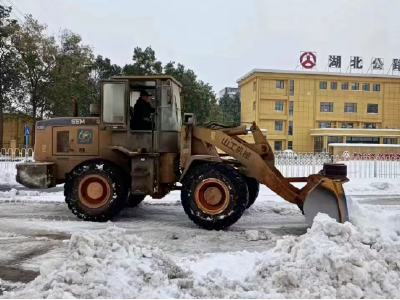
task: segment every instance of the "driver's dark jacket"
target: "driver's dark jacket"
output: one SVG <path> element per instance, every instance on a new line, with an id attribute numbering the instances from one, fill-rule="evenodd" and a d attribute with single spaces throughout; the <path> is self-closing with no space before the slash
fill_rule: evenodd
<path id="1" fill-rule="evenodd" d="M 150 116 L 152 115 L 150 114 L 155 112 L 155 109 L 147 102 L 141 98 L 139 98 L 133 108 L 133 116 L 132 113 L 132 106 L 131 109 L 131 117 L 130 126 L 132 130 L 152 130 L 152 122 Z"/>

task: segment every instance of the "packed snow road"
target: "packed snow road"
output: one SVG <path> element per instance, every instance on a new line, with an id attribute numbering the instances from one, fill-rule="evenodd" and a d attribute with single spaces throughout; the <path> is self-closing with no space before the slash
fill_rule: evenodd
<path id="1" fill-rule="evenodd" d="M 127 208 L 111 223 L 93 223 L 80 221 L 70 212 L 64 202 L 62 186 L 48 191 L 32 191 L 13 184 L 0 188 L 0 292 L 13 289 L 54 269 L 53 262 L 65 261 L 71 254 L 71 245 L 69 241 L 73 234 L 87 235 L 114 226 L 126 230 L 125 234 L 138 236 L 143 239 L 144 244 L 159 248 L 178 265 L 187 267 L 197 276 L 205 276 L 219 268 L 222 276 L 234 280 L 244 281 L 246 276 L 253 273 L 258 264 L 257 260 L 264 258 L 266 251 L 277 246 L 277 241 L 288 236 L 303 238 L 307 235 L 307 226 L 304 218 L 296 206 L 286 202 L 264 187 L 256 202 L 235 225 L 227 230 L 218 232 L 199 229 L 187 218 L 179 202 L 179 192 L 172 193 L 166 199 L 160 200 L 147 199 L 138 208 Z M 396 180 L 380 180 L 372 182 L 367 180 L 358 180 L 345 185 L 346 195 L 354 200 L 351 210 L 358 215 L 353 221 L 359 228 L 379 225 L 384 227 L 382 233 L 387 235 L 391 240 L 396 240 L 400 234 L 400 193 Z M 240 295 L 245 298 L 252 295 Z"/>

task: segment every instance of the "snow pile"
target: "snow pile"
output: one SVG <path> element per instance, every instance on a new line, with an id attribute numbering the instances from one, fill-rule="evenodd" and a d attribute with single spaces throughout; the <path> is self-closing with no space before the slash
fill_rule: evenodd
<path id="1" fill-rule="evenodd" d="M 15 289 L 21 286 L 21 283 L 15 283 L 7 281 L 5 281 L 0 278 L 0 296 L 5 292 Z"/>
<path id="2" fill-rule="evenodd" d="M 73 297 L 80 298 L 142 298 L 177 297 L 179 293 L 178 285 L 169 283 L 172 278 L 186 278 L 183 270 L 179 268 L 158 249 L 147 246 L 141 239 L 135 236 L 124 234 L 126 230 L 115 228 L 109 228 L 105 231 L 97 234 L 88 232 L 74 234 L 71 238 L 69 246 L 69 255 L 65 262 L 51 263 L 47 265 L 42 265 L 39 276 L 22 290 L 17 292 L 5 293 L 4 297 L 17 298 L 69 298 Z"/>
<path id="3" fill-rule="evenodd" d="M 259 262 L 253 278 L 248 279 L 259 282 L 259 285 L 264 287 L 265 292 L 272 287 L 289 298 L 400 298 L 400 244 L 392 241 L 387 241 L 382 238 L 378 229 L 367 234 L 360 231 L 350 223 L 340 224 L 325 214 L 319 214 L 315 219 L 312 227 L 305 235 L 298 237 L 288 236 L 278 241 L 275 248 L 265 253 L 265 258 Z"/>
<path id="4" fill-rule="evenodd" d="M 5 184 L 12 185 L 18 185 L 20 184 L 16 182 L 16 170 L 14 165 L 12 169 L 12 167 L 0 170 L 0 184 L 5 185 Z M 4 164 L 4 162 L 1 163 Z"/>
<path id="5" fill-rule="evenodd" d="M 221 298 L 226 296 L 230 298 L 246 298 L 255 296 L 259 298 L 264 295 L 252 292 L 244 292 L 251 289 L 246 285 L 234 280 L 228 280 L 221 274 L 221 270 L 214 270 L 208 273 L 206 277 L 200 276 L 194 278 L 193 273 L 180 267 L 167 256 L 160 249 L 148 246 L 146 242 L 136 236 L 126 234 L 126 230 L 112 227 L 97 233 L 91 232 L 79 233 L 72 235 L 69 246 L 69 255 L 65 261 L 52 261 L 42 265 L 39 276 L 21 289 L 11 292 L 4 292 L 4 298 L 103 298 Z"/>

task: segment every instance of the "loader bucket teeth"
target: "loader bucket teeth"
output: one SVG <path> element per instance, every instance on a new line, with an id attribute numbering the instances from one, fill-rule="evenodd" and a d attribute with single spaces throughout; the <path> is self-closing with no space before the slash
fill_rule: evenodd
<path id="1" fill-rule="evenodd" d="M 315 216 L 319 213 L 324 213 L 328 215 L 340 223 L 344 223 L 349 220 L 347 203 L 344 191 L 342 185 L 341 181 L 335 181 L 324 177 L 307 195 L 304 204 L 303 208 L 307 224 L 311 227 L 313 223 Z"/>

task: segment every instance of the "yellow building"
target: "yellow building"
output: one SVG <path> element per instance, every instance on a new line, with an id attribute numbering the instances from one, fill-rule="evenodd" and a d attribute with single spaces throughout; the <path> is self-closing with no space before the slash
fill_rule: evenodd
<path id="1" fill-rule="evenodd" d="M 400 76 L 346 73 L 327 73 L 308 71 L 289 71 L 254 69 L 237 81 L 241 94 L 241 119 L 242 125 L 248 125 L 255 120 L 259 127 L 267 130 L 267 137 L 272 147 L 277 151 L 288 149 L 299 152 L 320 152 L 328 149 L 328 143 L 398 144 L 400 134 Z"/>
<path id="2" fill-rule="evenodd" d="M 11 148 L 11 141 L 14 140 L 16 141 L 16 148 L 25 148 L 24 133 L 24 126 L 29 124 L 31 132 L 33 123 L 32 118 L 22 114 L 9 114 L 7 113 L 3 115 L 3 141 L 2 150 Z M 32 139 L 29 135 L 29 147 L 32 147 Z"/>

